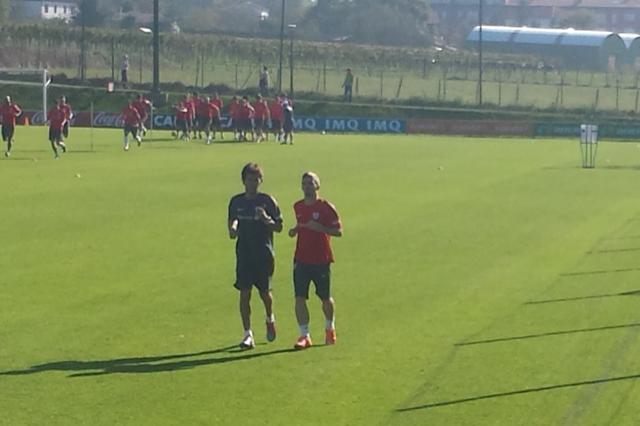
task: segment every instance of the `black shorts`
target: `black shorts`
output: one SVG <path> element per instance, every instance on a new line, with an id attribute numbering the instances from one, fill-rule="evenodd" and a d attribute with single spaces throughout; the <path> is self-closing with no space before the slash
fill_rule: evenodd
<path id="1" fill-rule="evenodd" d="M 206 131 L 210 130 L 212 122 L 212 119 L 208 117 L 204 117 L 202 116 L 197 118 L 198 125 L 198 129 L 202 131 Z"/>
<path id="2" fill-rule="evenodd" d="M 251 289 L 253 285 L 262 293 L 271 291 L 271 281 L 274 271 L 275 264 L 273 256 L 254 257 L 246 256 L 237 256 L 236 269 L 236 281 L 233 286 L 239 290 L 246 290 Z"/>
<path id="3" fill-rule="evenodd" d="M 271 130 L 275 132 L 279 132 L 282 131 L 282 124 L 280 120 L 276 119 L 272 119 L 271 126 Z"/>
<path id="4" fill-rule="evenodd" d="M 176 130 L 181 131 L 186 133 L 188 131 L 187 122 L 185 119 L 176 119 Z"/>
<path id="5" fill-rule="evenodd" d="M 234 131 L 239 132 L 241 129 L 241 120 L 237 118 L 232 118 L 232 120 L 231 127 L 232 127 Z"/>
<path id="6" fill-rule="evenodd" d="M 60 142 L 62 139 L 62 129 L 58 128 L 50 127 L 49 130 L 49 140 L 52 142 Z"/>
<path id="7" fill-rule="evenodd" d="M 255 118 L 254 121 L 254 123 L 256 131 L 258 131 L 262 132 L 264 128 L 264 126 L 265 120 L 262 118 Z"/>
<path id="8" fill-rule="evenodd" d="M 14 132 L 15 130 L 15 126 L 9 124 L 7 125 L 3 124 L 2 127 L 2 140 L 4 141 L 8 141 L 13 139 Z"/>
<path id="9" fill-rule="evenodd" d="M 133 136 L 135 137 L 136 136 L 138 131 L 138 127 L 126 124 L 125 123 L 124 130 L 124 136 L 126 137 L 129 133 Z"/>
<path id="10" fill-rule="evenodd" d="M 222 130 L 221 121 L 219 117 L 213 117 L 212 120 L 212 128 L 218 129 Z"/>
<path id="11" fill-rule="evenodd" d="M 242 119 L 241 122 L 241 130 L 248 131 L 254 130 L 253 129 L 253 124 L 252 119 Z"/>
<path id="12" fill-rule="evenodd" d="M 293 273 L 295 296 L 308 299 L 310 283 L 313 281 L 316 295 L 322 300 L 327 300 L 331 298 L 330 285 L 330 278 L 331 274 L 330 269 L 330 264 L 317 264 L 317 265 L 294 262 L 294 269 Z"/>
<path id="13" fill-rule="evenodd" d="M 288 133 L 293 131 L 294 126 L 293 123 L 289 123 L 285 122 L 283 126 L 283 130 Z"/>

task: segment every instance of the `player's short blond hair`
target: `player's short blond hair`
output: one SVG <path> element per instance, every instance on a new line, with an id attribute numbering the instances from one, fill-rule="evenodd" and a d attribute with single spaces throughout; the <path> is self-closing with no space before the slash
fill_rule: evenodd
<path id="1" fill-rule="evenodd" d="M 319 176 L 315 173 L 311 171 L 307 171 L 302 175 L 302 179 L 307 178 L 311 178 L 312 181 L 317 190 L 318 189 L 320 188 L 320 180 Z"/>

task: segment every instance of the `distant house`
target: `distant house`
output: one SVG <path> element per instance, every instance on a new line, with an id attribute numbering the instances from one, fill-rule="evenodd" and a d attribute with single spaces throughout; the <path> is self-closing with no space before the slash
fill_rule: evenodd
<path id="1" fill-rule="evenodd" d="M 68 1 L 44 0 L 14 0 L 12 3 L 12 19 L 20 21 L 47 20 L 54 19 L 58 19 L 68 23 L 76 16 L 79 10 L 76 3 Z"/>

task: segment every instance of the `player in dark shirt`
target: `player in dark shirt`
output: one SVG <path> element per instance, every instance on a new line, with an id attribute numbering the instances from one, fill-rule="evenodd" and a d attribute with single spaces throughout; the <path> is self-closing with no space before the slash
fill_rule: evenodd
<path id="1" fill-rule="evenodd" d="M 288 143 L 292 145 L 293 143 L 294 116 L 293 105 L 288 101 L 284 101 L 282 106 L 283 108 L 283 136 L 281 144 L 286 145 L 288 141 Z"/>
<path id="2" fill-rule="evenodd" d="M 264 177 L 261 169 L 256 163 L 249 163 L 242 169 L 241 177 L 246 191 L 231 198 L 228 211 L 228 231 L 231 239 L 237 239 L 236 248 L 236 281 L 234 285 L 240 292 L 240 312 L 244 330 L 244 337 L 240 344 L 240 349 L 250 349 L 256 346 L 251 328 L 251 312 L 250 303 L 252 287 L 256 287 L 265 306 L 266 316 L 267 340 L 272 341 L 276 339 L 275 320 L 272 309 L 271 277 L 274 271 L 274 257 L 273 232 L 282 232 L 282 217 L 276 200 L 268 194 L 258 192 L 258 188 Z"/>

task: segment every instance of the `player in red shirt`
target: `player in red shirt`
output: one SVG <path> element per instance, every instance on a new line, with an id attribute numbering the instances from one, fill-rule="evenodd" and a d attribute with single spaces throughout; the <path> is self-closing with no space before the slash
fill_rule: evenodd
<path id="1" fill-rule="evenodd" d="M 283 128 L 282 124 L 283 120 L 283 113 L 282 100 L 280 96 L 276 96 L 269 106 L 271 119 L 271 130 L 275 137 L 277 142 L 281 142 L 283 135 Z"/>
<path id="2" fill-rule="evenodd" d="M 224 139 L 223 130 L 221 121 L 221 117 L 220 116 L 217 122 L 216 121 L 214 116 L 213 127 L 213 136 L 215 140 L 215 134 L 216 130 L 220 132 L 221 139 Z M 212 101 L 211 102 L 215 104 L 218 108 L 221 114 L 222 113 L 224 105 L 224 103 L 217 92 L 216 92 Z"/>
<path id="3" fill-rule="evenodd" d="M 205 130 L 206 136 L 206 141 L 207 145 L 211 143 L 212 138 L 211 131 L 213 127 L 213 139 L 215 139 L 215 126 L 219 126 L 220 120 L 220 111 L 216 103 L 211 100 L 210 97 L 206 97 L 203 102 L 203 113 L 202 120 L 204 121 L 203 126 Z"/>
<path id="4" fill-rule="evenodd" d="M 2 138 L 7 144 L 7 148 L 5 153 L 5 157 L 10 157 L 13 141 L 13 137 L 15 130 L 16 118 L 22 114 L 22 110 L 17 104 L 13 103 L 10 96 L 6 96 L 5 100 L 0 107 L 0 116 L 2 120 Z"/>
<path id="5" fill-rule="evenodd" d="M 297 235 L 293 275 L 296 301 L 295 308 L 296 316 L 300 329 L 300 336 L 294 347 L 298 349 L 306 349 L 312 345 L 309 329 L 309 312 L 307 306 L 308 293 L 311 281 L 315 283 L 315 292 L 322 302 L 322 309 L 326 319 L 325 336 L 325 343 L 329 345 L 336 342 L 334 307 L 334 300 L 331 296 L 330 287 L 330 264 L 334 261 L 330 243 L 330 236 L 342 237 L 342 225 L 335 207 L 327 201 L 319 197 L 320 180 L 317 174 L 310 172 L 305 172 L 302 177 L 302 190 L 305 198 L 295 203 L 294 208 L 297 223 L 288 233 L 291 238 Z"/>
<path id="6" fill-rule="evenodd" d="M 199 101 L 198 92 L 192 92 L 194 93 L 188 94 L 187 107 L 189 111 L 190 115 L 188 123 L 189 125 L 189 130 L 192 134 L 194 140 L 197 135 L 197 120 L 196 111 L 197 105 Z"/>
<path id="7" fill-rule="evenodd" d="M 268 103 L 263 99 L 262 95 L 258 94 L 254 103 L 253 106 L 255 112 L 254 123 L 255 130 L 257 138 L 256 140 L 259 144 L 263 140 L 268 140 L 268 132 L 265 133 L 265 129 L 267 125 L 271 118 Z"/>
<path id="8" fill-rule="evenodd" d="M 240 113 L 239 115 L 241 105 L 238 97 L 234 95 L 230 103 L 228 108 L 229 116 L 231 120 L 231 126 L 233 130 L 234 134 L 234 140 L 240 140 L 241 127 L 240 118 Z"/>
<path id="9" fill-rule="evenodd" d="M 186 102 L 186 95 L 183 101 L 173 106 L 175 113 L 175 129 L 176 127 L 175 136 L 176 138 L 180 137 L 183 141 L 187 141 L 190 139 L 188 129 L 189 110 L 188 110 Z M 179 133 L 182 132 L 182 135 Z"/>
<path id="10" fill-rule="evenodd" d="M 47 112 L 47 119 L 49 123 L 49 140 L 56 159 L 60 158 L 59 157 L 57 148 L 60 147 L 64 153 L 66 151 L 66 147 L 63 141 L 63 128 L 66 121 L 66 112 L 62 103 L 62 98 L 58 103 Z"/>
<path id="11" fill-rule="evenodd" d="M 255 116 L 255 111 L 252 105 L 250 104 L 247 96 L 243 96 L 242 100 L 241 105 L 238 112 L 240 124 L 240 141 L 248 141 L 247 133 L 251 133 L 251 141 L 253 142 L 255 138 L 253 127 L 253 120 Z"/>
<path id="12" fill-rule="evenodd" d="M 67 103 L 67 99 L 64 94 L 60 99 L 60 104 L 59 104 L 61 108 L 65 114 L 65 121 L 63 126 L 63 130 L 62 132 L 63 138 L 68 138 L 69 132 L 70 122 L 74 115 L 72 111 L 71 104 Z"/>
<path id="13" fill-rule="evenodd" d="M 133 102 L 133 106 L 139 113 L 141 122 L 140 127 L 138 130 L 138 135 L 141 137 L 145 135 L 147 130 L 145 126 L 145 123 L 149 116 L 150 111 L 152 106 L 150 101 L 144 98 L 143 94 L 138 94 L 135 101 Z"/>
<path id="14" fill-rule="evenodd" d="M 136 139 L 139 147 L 141 144 L 141 138 L 138 133 L 141 123 L 141 119 L 140 115 L 136 109 L 133 105 L 133 101 L 129 101 L 127 106 L 122 110 L 122 115 L 124 123 L 124 150 L 127 151 L 129 150 L 129 144 L 128 135 L 130 134 Z"/>

